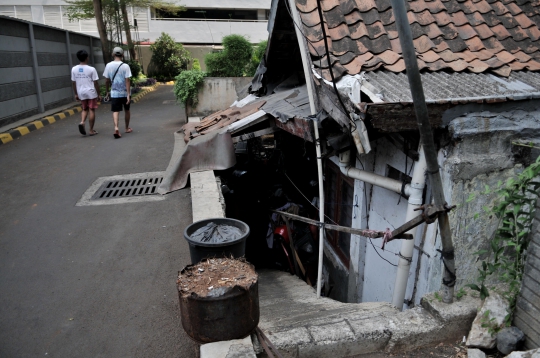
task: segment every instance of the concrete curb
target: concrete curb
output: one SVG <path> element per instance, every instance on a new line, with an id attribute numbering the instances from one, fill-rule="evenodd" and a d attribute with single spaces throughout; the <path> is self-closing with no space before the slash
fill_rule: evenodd
<path id="1" fill-rule="evenodd" d="M 143 97 L 150 92 L 154 91 L 160 84 L 161 83 L 157 83 L 153 85 L 148 87 L 145 87 L 145 89 L 138 93 L 134 95 L 131 101 L 133 103 L 137 103 Z"/>
<path id="2" fill-rule="evenodd" d="M 82 106 L 78 106 L 73 108 L 33 121 L 4 133 L 0 133 L 0 145 L 5 144 L 15 139 L 25 135 L 31 132 L 42 128 L 47 125 L 52 124 L 59 120 L 64 119 L 77 113 L 82 112 Z"/>

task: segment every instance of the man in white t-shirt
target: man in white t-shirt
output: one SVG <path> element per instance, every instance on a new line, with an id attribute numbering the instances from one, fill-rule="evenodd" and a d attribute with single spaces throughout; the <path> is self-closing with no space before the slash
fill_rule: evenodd
<path id="1" fill-rule="evenodd" d="M 131 94 L 130 79 L 132 75 L 129 65 L 123 62 L 123 56 L 124 50 L 119 47 L 114 47 L 113 52 L 114 60 L 108 63 L 105 68 L 103 75 L 106 79 L 107 97 L 108 98 L 110 94 L 111 106 L 111 110 L 113 113 L 113 119 L 115 128 L 114 137 L 117 138 L 121 138 L 121 135 L 119 131 L 119 112 L 121 112 L 123 107 L 125 114 L 125 133 L 131 133 L 133 130 L 129 127 L 130 119 L 130 110 Z M 109 88 L 111 89 L 109 94 Z"/>
<path id="2" fill-rule="evenodd" d="M 100 99 L 100 93 L 98 81 L 99 78 L 97 72 L 94 67 L 88 65 L 88 54 L 85 50 L 81 50 L 76 53 L 76 55 L 80 62 L 80 64 L 72 68 L 71 74 L 71 78 L 76 100 L 80 100 L 82 108 L 81 121 L 78 127 L 81 134 L 86 136 L 85 123 L 88 116 L 89 121 L 90 137 L 99 133 L 94 130 L 95 118 L 95 109 L 98 108 L 98 99 Z"/>

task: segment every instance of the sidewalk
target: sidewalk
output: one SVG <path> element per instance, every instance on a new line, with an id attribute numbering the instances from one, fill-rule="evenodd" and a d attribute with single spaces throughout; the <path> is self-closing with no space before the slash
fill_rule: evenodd
<path id="1" fill-rule="evenodd" d="M 80 102 L 76 101 L 32 116 L 1 127 L 0 128 L 0 145 L 5 144 L 13 140 L 43 127 L 54 123 L 59 120 L 72 116 L 83 111 Z M 142 99 L 147 94 L 155 90 L 161 83 L 156 83 L 155 85 L 143 88 L 142 91 L 134 95 L 132 99 L 132 103 L 136 103 Z"/>

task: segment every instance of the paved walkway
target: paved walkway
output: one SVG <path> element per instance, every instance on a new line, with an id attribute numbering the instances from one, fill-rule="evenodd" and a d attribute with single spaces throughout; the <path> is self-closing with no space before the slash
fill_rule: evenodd
<path id="1" fill-rule="evenodd" d="M 190 189 L 170 193 L 164 201 L 98 206 L 74 206 L 82 195 L 98 177 L 165 170 L 173 149 L 173 134 L 185 121 L 183 109 L 173 103 L 172 86 L 160 86 L 132 107 L 132 133 L 115 140 L 113 136 L 112 116 L 105 104 L 97 110 L 97 136 L 83 138 L 78 132 L 79 115 L 75 115 L 17 139 L 0 147 L 0 296 L 0 357 L 196 357 L 198 347 L 189 340 L 181 327 L 175 282 L 177 274 L 189 261 L 188 247 L 182 237 L 183 228 L 192 222 Z"/>

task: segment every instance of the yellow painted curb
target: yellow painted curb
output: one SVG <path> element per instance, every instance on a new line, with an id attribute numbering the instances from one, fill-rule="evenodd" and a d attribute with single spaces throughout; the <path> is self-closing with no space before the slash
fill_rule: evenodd
<path id="1" fill-rule="evenodd" d="M 43 127 L 43 123 L 42 122 L 38 120 L 38 121 L 31 122 L 30 124 L 31 124 L 35 125 L 36 129 L 39 129 Z"/>
<path id="2" fill-rule="evenodd" d="M 13 140 L 12 136 L 10 134 L 6 133 L 1 133 L 0 136 L 0 142 L 1 140 L 2 144 L 5 144 Z"/>
<path id="3" fill-rule="evenodd" d="M 31 132 L 30 131 L 27 127 L 20 126 L 22 127 L 20 127 L 14 128 L 19 131 L 21 135 L 25 135 Z"/>

